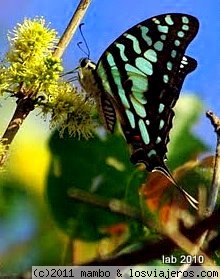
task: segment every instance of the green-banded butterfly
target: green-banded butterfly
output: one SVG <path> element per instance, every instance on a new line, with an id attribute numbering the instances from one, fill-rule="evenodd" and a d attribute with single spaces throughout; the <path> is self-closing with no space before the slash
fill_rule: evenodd
<path id="1" fill-rule="evenodd" d="M 148 171 L 156 170 L 161 172 L 169 178 L 181 191 L 192 204 L 198 202 L 190 196 L 187 192 L 177 185 L 164 162 L 166 158 L 167 144 L 169 141 L 169 133 L 172 126 L 172 120 L 174 116 L 173 108 L 179 96 L 185 77 L 196 68 L 197 64 L 196 60 L 184 54 L 187 47 L 196 35 L 199 27 L 199 23 L 197 19 L 191 15 L 176 13 L 170 13 L 156 16 L 141 22 L 129 29 L 116 39 L 104 52 L 98 62 L 97 65 L 87 58 L 81 59 L 79 70 L 79 81 L 87 93 L 91 93 L 96 98 L 105 125 L 108 130 L 113 132 L 116 121 L 116 114 L 120 123 L 127 142 L 132 148 L 131 161 L 135 164 L 140 163 L 144 163 Z"/>

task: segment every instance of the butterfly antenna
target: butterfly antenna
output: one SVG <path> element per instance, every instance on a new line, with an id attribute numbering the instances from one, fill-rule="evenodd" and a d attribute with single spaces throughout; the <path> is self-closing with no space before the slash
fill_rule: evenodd
<path id="1" fill-rule="evenodd" d="M 81 47 L 82 43 L 83 42 L 78 42 L 77 45 L 82 52 L 88 57 L 89 57 L 87 52 Z"/>
<path id="2" fill-rule="evenodd" d="M 198 210 L 198 201 L 194 198 L 188 193 L 179 185 L 177 183 L 170 172 L 167 168 L 166 166 L 161 167 L 159 166 L 154 169 L 158 171 L 167 177 L 177 188 L 184 196 L 186 199 L 191 205 L 191 206 L 197 210 Z"/>
<path id="3" fill-rule="evenodd" d="M 88 59 L 90 56 L 90 51 L 85 37 L 82 31 L 82 27 L 84 24 L 85 23 L 81 23 L 79 26 L 80 33 L 81 35 L 86 48 L 86 51 L 82 49 L 83 48 L 79 45 L 83 43 L 81 42 L 80 42 L 77 44 L 79 48 L 83 51 L 84 55 L 85 53 Z"/>

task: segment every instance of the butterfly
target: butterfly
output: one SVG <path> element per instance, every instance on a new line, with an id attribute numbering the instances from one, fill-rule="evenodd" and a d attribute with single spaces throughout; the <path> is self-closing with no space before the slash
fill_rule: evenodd
<path id="1" fill-rule="evenodd" d="M 131 162 L 135 164 L 144 163 L 148 171 L 158 171 L 162 173 L 172 181 L 194 207 L 197 201 L 192 197 L 181 187 L 176 183 L 165 163 L 170 130 L 172 127 L 172 120 L 174 116 L 173 108 L 179 96 L 185 77 L 197 67 L 197 63 L 195 59 L 184 54 L 187 47 L 197 34 L 199 27 L 199 23 L 197 19 L 191 15 L 176 13 L 169 13 L 156 16 L 143 21 L 129 29 L 116 39 L 104 52 L 98 61 L 97 65 L 88 58 L 84 58 L 80 60 L 79 74 L 79 81 L 86 92 L 94 97 L 97 103 L 106 128 L 113 133 L 116 122 L 116 117 L 118 118 L 124 135 L 127 142 L 131 147 Z"/>

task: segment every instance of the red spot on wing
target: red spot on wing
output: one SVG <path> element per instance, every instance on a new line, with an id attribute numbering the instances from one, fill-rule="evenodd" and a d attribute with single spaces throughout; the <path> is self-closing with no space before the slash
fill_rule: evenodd
<path id="1" fill-rule="evenodd" d="M 134 135 L 133 137 L 132 135 L 132 140 L 137 142 L 141 142 L 141 136 L 139 135 Z"/>

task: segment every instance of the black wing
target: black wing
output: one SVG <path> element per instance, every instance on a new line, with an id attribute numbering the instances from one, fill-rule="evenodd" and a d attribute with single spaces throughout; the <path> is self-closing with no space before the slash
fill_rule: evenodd
<path id="1" fill-rule="evenodd" d="M 165 168 L 164 161 L 167 150 L 166 146 L 169 140 L 169 132 L 172 126 L 172 120 L 174 115 L 173 108 L 179 96 L 180 91 L 186 75 L 195 69 L 197 64 L 193 58 L 184 55 L 186 49 L 197 33 L 199 26 L 198 20 L 194 17 L 189 15 L 176 13 L 160 15 L 146 20 L 136 25 L 128 30 L 112 43 L 102 55 L 97 65 L 96 76 L 102 95 L 102 103 L 111 102 L 111 108 L 113 107 L 117 112 L 122 129 L 127 141 L 133 147 L 133 153 L 130 159 L 135 163 L 144 162 L 149 171 L 158 168 Z M 106 123 L 111 119 L 110 125 L 113 130 L 115 119 L 112 112 L 112 119 L 107 112 L 107 106 L 102 108 Z"/>

